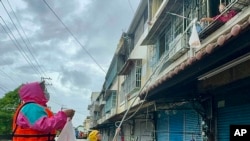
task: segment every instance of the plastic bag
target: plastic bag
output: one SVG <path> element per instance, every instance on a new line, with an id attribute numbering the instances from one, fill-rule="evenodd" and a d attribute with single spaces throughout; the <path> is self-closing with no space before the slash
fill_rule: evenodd
<path id="1" fill-rule="evenodd" d="M 57 139 L 57 141 L 76 141 L 75 133 L 72 122 L 70 121 L 72 120 L 68 120 L 61 132 Z"/>
<path id="2" fill-rule="evenodd" d="M 190 47 L 197 48 L 201 46 L 200 40 L 198 34 L 196 27 L 196 26 L 195 22 L 193 25 L 192 32 L 190 37 L 189 42 Z"/>

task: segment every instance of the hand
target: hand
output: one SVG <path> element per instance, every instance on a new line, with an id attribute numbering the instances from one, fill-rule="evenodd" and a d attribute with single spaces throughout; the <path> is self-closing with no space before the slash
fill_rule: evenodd
<path id="1" fill-rule="evenodd" d="M 76 110 L 71 109 L 67 109 L 62 111 L 66 114 L 67 118 L 68 116 L 71 120 L 73 118 L 75 111 Z"/>
<path id="2" fill-rule="evenodd" d="M 117 135 L 119 133 L 121 129 L 119 128 L 117 128 L 116 131 Z"/>
<path id="3" fill-rule="evenodd" d="M 206 21 L 206 18 L 202 18 L 201 17 L 200 22 L 202 22 Z"/>

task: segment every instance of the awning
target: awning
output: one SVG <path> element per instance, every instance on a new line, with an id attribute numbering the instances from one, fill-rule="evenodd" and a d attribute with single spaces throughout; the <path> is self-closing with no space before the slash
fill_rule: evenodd
<path id="1" fill-rule="evenodd" d="M 130 72 L 131 68 L 135 65 L 133 65 L 135 61 L 139 60 L 143 60 L 141 59 L 135 59 L 129 58 L 123 66 L 121 70 L 118 75 L 126 75 Z"/>
<path id="2" fill-rule="evenodd" d="M 107 99 L 112 93 L 116 93 L 116 90 L 106 90 L 105 95 L 104 93 L 104 98 L 102 99 L 106 100 L 107 100 Z"/>

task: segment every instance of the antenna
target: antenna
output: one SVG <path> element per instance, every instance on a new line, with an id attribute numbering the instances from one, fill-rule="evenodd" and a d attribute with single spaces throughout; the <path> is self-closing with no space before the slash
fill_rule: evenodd
<path id="1" fill-rule="evenodd" d="M 50 80 L 52 80 L 50 77 L 46 78 L 47 77 L 41 77 L 41 81 Z M 52 85 L 52 83 L 45 83 L 45 85 Z"/>

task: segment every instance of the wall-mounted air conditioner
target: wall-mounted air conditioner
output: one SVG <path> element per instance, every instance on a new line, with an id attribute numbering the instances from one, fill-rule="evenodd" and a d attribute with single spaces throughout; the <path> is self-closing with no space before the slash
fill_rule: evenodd
<path id="1" fill-rule="evenodd" d="M 180 34 L 170 43 L 169 44 L 169 56 L 168 60 L 171 61 L 173 61 L 177 59 L 181 56 L 186 52 L 187 52 L 188 48 L 186 42 L 187 44 L 186 36 L 182 34 Z"/>

